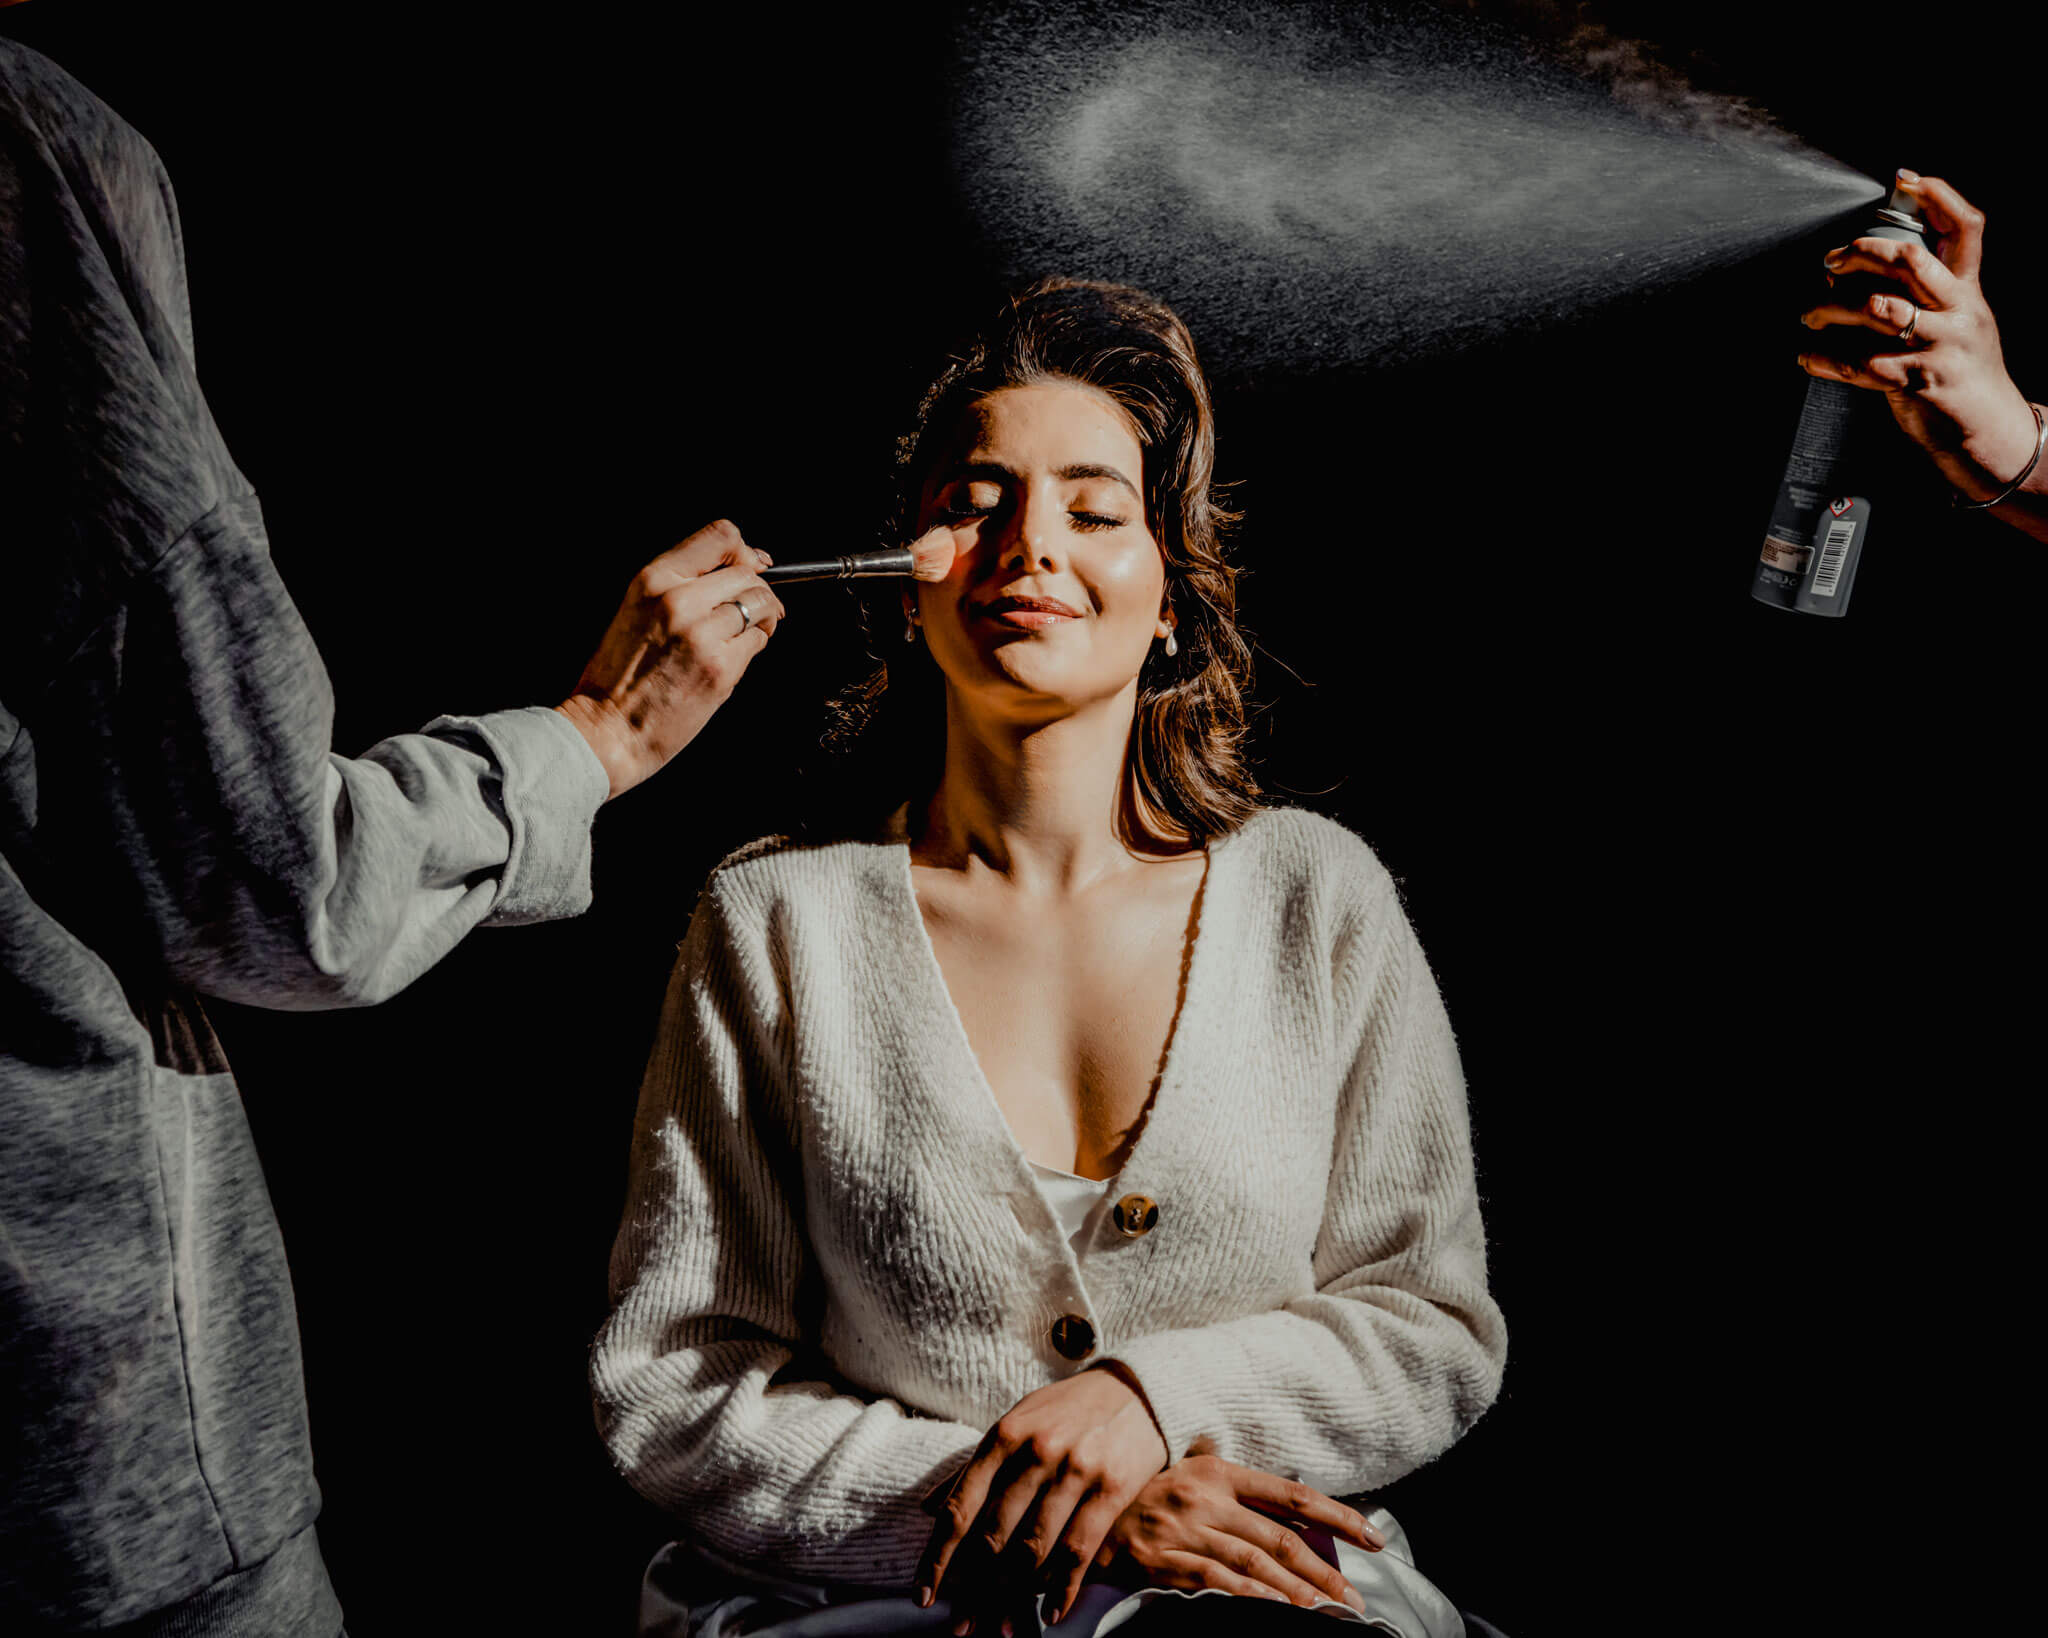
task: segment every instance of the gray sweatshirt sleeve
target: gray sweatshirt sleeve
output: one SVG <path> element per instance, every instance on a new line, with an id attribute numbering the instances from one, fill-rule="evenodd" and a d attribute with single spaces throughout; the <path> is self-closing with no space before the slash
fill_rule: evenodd
<path id="1" fill-rule="evenodd" d="M 103 703 L 113 736 L 97 780 L 165 970 L 202 993 L 270 1007 L 307 1008 L 375 1002 L 406 986 L 475 927 L 573 915 L 588 906 L 590 824 L 609 787 L 601 765 L 573 725 L 549 707 L 437 719 L 420 732 L 387 739 L 355 759 L 331 754 L 332 696 L 316 649 L 270 562 L 255 496 L 229 500 L 200 520 L 126 602 L 117 685 Z"/>
<path id="2" fill-rule="evenodd" d="M 132 953 L 202 993 L 270 1007 L 326 1007 L 380 1000 L 412 981 L 475 926 L 573 915 L 589 902 L 589 824 L 609 789 L 601 764 L 566 718 L 546 707 L 439 720 L 352 758 L 332 754 L 332 696 L 320 657 L 272 562 L 258 498 L 227 452 L 198 384 L 179 221 L 168 181 L 150 145 L 59 69 L 10 45 L 0 109 L 0 466 L 12 545 L 0 607 L 0 696 L 38 741 L 35 845 L 52 880 L 90 884 L 88 914 Z M 337 479 L 362 477 L 361 462 L 336 454 Z"/>

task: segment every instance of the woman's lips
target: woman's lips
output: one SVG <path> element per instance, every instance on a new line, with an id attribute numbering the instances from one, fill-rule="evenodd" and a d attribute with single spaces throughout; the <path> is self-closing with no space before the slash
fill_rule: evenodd
<path id="1" fill-rule="evenodd" d="M 998 625 L 1019 630 L 1038 630 L 1079 618 L 1079 612 L 1055 599 L 1016 597 L 1003 597 L 981 605 L 978 612 Z"/>

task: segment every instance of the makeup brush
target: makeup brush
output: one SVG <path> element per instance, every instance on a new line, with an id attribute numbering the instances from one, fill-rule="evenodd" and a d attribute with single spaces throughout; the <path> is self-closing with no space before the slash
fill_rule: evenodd
<path id="1" fill-rule="evenodd" d="M 927 532 L 909 547 L 847 555 L 831 559 L 773 564 L 760 571 L 760 579 L 771 583 L 808 580 L 887 576 L 906 577 L 921 581 L 942 581 L 950 570 L 956 553 L 950 526 L 940 525 Z"/>

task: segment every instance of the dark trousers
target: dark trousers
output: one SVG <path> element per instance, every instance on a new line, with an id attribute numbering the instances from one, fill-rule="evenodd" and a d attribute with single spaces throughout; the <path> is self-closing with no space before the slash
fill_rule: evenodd
<path id="1" fill-rule="evenodd" d="M 1137 1638 L 1252 1638 L 1327 1635 L 1334 1630 L 1322 1611 L 1251 1599 L 1200 1598 L 1192 1600 L 1158 1600 L 1143 1609 L 1119 1631 Z M 1506 1638 L 1495 1626 L 1461 1610 L 1469 1638 Z"/>

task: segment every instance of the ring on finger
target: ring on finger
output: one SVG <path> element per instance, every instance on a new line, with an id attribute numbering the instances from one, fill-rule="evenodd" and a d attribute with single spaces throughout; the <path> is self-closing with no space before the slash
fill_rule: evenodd
<path id="1" fill-rule="evenodd" d="M 1909 299 L 1908 303 L 1912 308 L 1911 317 L 1898 333 L 1897 339 L 1901 342 L 1910 342 L 1914 337 L 1922 310 L 1920 306 Z"/>
<path id="2" fill-rule="evenodd" d="M 736 608 L 741 617 L 742 624 L 735 636 L 743 635 L 754 624 L 754 617 L 742 596 L 727 600 L 730 605 Z"/>

